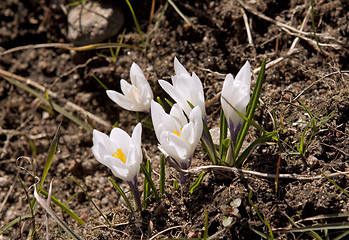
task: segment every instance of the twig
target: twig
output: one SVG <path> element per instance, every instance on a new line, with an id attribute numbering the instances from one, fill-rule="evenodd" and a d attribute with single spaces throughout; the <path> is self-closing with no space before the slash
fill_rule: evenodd
<path id="1" fill-rule="evenodd" d="M 173 166 L 177 171 L 188 174 L 197 174 L 203 171 L 207 172 L 208 171 L 215 171 L 219 172 L 222 171 L 231 172 L 237 175 L 244 177 L 245 174 L 253 175 L 254 176 L 264 178 L 270 178 L 274 179 L 278 176 L 275 174 L 267 173 L 263 173 L 255 171 L 236 168 L 237 167 L 232 167 L 212 165 L 198 167 L 187 170 L 180 168 L 176 162 L 174 161 L 169 157 L 166 158 L 172 162 L 171 166 Z M 323 175 L 309 176 L 309 175 L 287 174 L 280 174 L 278 175 L 279 179 L 300 180 L 304 181 L 311 180 L 315 180 L 325 178 Z M 342 175 L 349 175 L 349 171 L 345 172 L 339 172 L 326 175 L 329 179 L 330 178 Z"/>
<path id="2" fill-rule="evenodd" d="M 79 106 L 63 98 L 59 98 L 58 94 L 47 89 L 38 83 L 35 82 L 29 79 L 16 75 L 4 70 L 0 69 L 0 76 L 3 77 L 9 77 L 25 83 L 38 89 L 43 92 L 47 91 L 47 92 L 49 96 L 54 98 L 58 98 L 64 102 L 66 107 L 79 112 L 86 115 L 87 117 L 96 122 L 106 127 L 107 128 L 111 128 L 111 124 L 110 123 L 105 121 L 99 117 L 91 113 Z"/>
<path id="3" fill-rule="evenodd" d="M 286 24 L 273 19 L 252 8 L 244 3 L 243 1 L 239 0 L 238 0 L 239 4 L 245 9 L 251 13 L 269 22 L 271 22 L 275 24 L 279 27 L 281 28 L 283 27 L 293 32 L 296 32 L 303 35 L 309 36 L 313 36 L 314 34 L 314 32 L 305 32 L 296 28 L 293 27 Z M 321 36 L 322 38 L 335 41 L 341 44 L 343 44 L 333 37 L 325 34 L 317 33 L 316 32 L 317 36 Z"/>
<path id="4" fill-rule="evenodd" d="M 73 46 L 71 44 L 61 43 L 45 43 L 43 44 L 32 44 L 24 46 L 21 46 L 10 49 L 0 52 L 0 56 L 1 56 L 18 51 L 20 51 L 30 49 L 47 48 L 56 48 L 69 49 Z"/>
<path id="5" fill-rule="evenodd" d="M 22 161 L 21 164 L 20 164 L 18 169 L 17 170 L 16 176 L 13 178 L 13 182 L 6 195 L 0 207 L 0 212 L 2 212 L 2 210 L 8 199 L 11 194 L 16 183 L 16 178 L 17 180 L 21 169 Z"/>
<path id="6" fill-rule="evenodd" d="M 158 236 L 170 230 L 177 228 L 182 228 L 186 226 L 187 224 L 180 226 L 176 226 L 170 227 L 154 235 L 150 238 L 149 239 L 149 240 L 153 240 L 154 239 Z"/>
<path id="7" fill-rule="evenodd" d="M 240 9 L 242 13 L 243 18 L 246 30 L 248 38 L 249 45 L 250 43 L 253 47 L 254 46 L 252 36 L 249 25 L 247 16 L 243 8 L 240 8 Z"/>
<path id="8" fill-rule="evenodd" d="M 300 28 L 301 32 L 303 30 L 306 23 L 307 22 L 311 12 L 311 5 L 308 9 L 308 10 L 304 19 L 303 20 L 302 24 Z M 296 37 L 292 43 L 290 48 L 288 52 L 288 53 L 292 51 L 295 47 L 299 41 L 299 37 Z"/>
<path id="9" fill-rule="evenodd" d="M 289 52 L 284 56 L 274 60 L 266 64 L 265 69 L 267 69 L 273 66 L 287 58 L 293 54 L 297 52 L 299 52 L 295 49 L 294 49 L 290 52 Z M 256 74 L 260 71 L 261 67 L 258 67 L 253 70 L 254 75 L 255 74 Z"/>

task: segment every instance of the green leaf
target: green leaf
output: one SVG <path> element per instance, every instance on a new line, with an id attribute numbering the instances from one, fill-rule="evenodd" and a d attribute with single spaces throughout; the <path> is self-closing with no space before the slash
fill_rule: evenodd
<path id="1" fill-rule="evenodd" d="M 263 83 L 265 78 L 265 72 L 266 58 L 264 58 L 258 76 L 250 101 L 249 105 L 248 105 L 246 113 L 247 119 L 252 120 L 254 116 L 255 110 L 257 106 Z M 242 146 L 244 140 L 247 134 L 250 124 L 250 122 L 245 120 L 240 131 L 239 132 L 236 142 L 234 151 L 234 157 L 238 156 L 240 150 Z"/>
<path id="2" fill-rule="evenodd" d="M 160 192 L 161 198 L 165 192 L 165 159 L 164 154 L 161 154 L 160 159 Z"/>
<path id="3" fill-rule="evenodd" d="M 221 107 L 220 114 L 220 130 L 219 147 L 219 154 L 222 160 L 224 161 L 223 154 L 223 141 L 225 141 L 227 137 L 227 131 L 228 127 L 225 115 L 223 110 Z"/>
<path id="4" fill-rule="evenodd" d="M 25 219 L 32 218 L 32 215 L 30 214 L 25 214 L 27 215 L 20 216 L 16 218 L 3 227 L 0 232 L 0 237 L 3 234 L 10 228 L 19 222 Z"/>
<path id="5" fill-rule="evenodd" d="M 178 183 L 176 179 L 174 179 L 173 184 L 174 191 L 175 189 L 177 191 L 179 188 Z"/>
<path id="6" fill-rule="evenodd" d="M 191 194 L 198 188 L 202 181 L 204 176 L 205 176 L 206 173 L 204 172 L 202 172 L 196 180 L 189 188 L 189 190 Z"/>
<path id="7" fill-rule="evenodd" d="M 145 48 L 145 44 L 143 39 L 142 32 L 140 28 L 140 26 L 138 22 L 137 18 L 135 14 L 132 6 L 129 1 L 130 0 L 125 0 L 130 10 L 135 24 L 139 35 L 141 39 L 141 42 L 143 46 L 143 48 Z"/>
<path id="8" fill-rule="evenodd" d="M 119 192 L 120 194 L 123 198 L 128 206 L 130 210 L 133 214 L 135 213 L 133 208 L 131 204 L 127 198 L 124 192 L 123 191 L 114 180 L 109 177 L 108 179 Z"/>
<path id="9" fill-rule="evenodd" d="M 108 220 L 101 211 L 96 205 L 92 199 L 84 189 L 73 177 L 69 176 L 70 179 L 77 185 L 78 185 L 88 199 L 93 205 L 100 214 L 104 219 L 109 226 L 112 227 L 111 223 Z"/>
<path id="10" fill-rule="evenodd" d="M 249 155 L 254 148 L 259 145 L 265 143 L 270 140 L 274 136 L 279 132 L 275 131 L 273 132 L 267 132 L 265 133 L 248 146 L 244 151 L 238 158 L 235 163 L 235 164 L 238 168 Z"/>
<path id="11" fill-rule="evenodd" d="M 41 178 L 41 182 L 39 188 L 39 192 L 41 188 L 42 189 L 45 179 L 52 163 L 53 159 L 54 156 L 57 148 L 59 136 L 59 131 L 61 124 L 59 124 L 56 131 L 55 135 L 51 143 L 51 144 L 48 155 L 45 165 L 43 173 Z"/>
<path id="12" fill-rule="evenodd" d="M 60 208 L 68 214 L 80 224 L 83 225 L 86 223 L 79 217 L 70 209 L 62 203 L 56 198 L 53 196 L 51 196 L 51 201 L 52 199 L 53 203 L 60 207 Z M 45 191 L 41 189 L 40 192 L 41 193 L 45 196 L 48 197 L 49 194 Z"/>
<path id="13" fill-rule="evenodd" d="M 52 218 L 59 224 L 59 226 L 63 228 L 73 239 L 80 240 L 80 237 L 71 229 L 69 227 L 63 220 L 61 220 L 48 204 L 47 204 L 45 200 L 39 196 L 38 191 L 37 193 L 36 185 L 34 185 L 34 194 L 35 198 L 40 205 L 45 209 L 47 213 L 49 213 Z"/>
<path id="14" fill-rule="evenodd" d="M 146 178 L 144 180 L 144 184 L 143 201 L 143 206 L 144 210 L 146 210 L 148 201 L 148 197 L 150 196 L 150 184 Z M 146 169 L 150 177 L 151 177 L 151 170 L 150 159 L 147 159 L 146 164 Z"/>
<path id="15" fill-rule="evenodd" d="M 160 198 L 157 190 L 155 186 L 153 181 L 152 181 L 151 177 L 147 171 L 147 170 L 142 163 L 140 164 L 141 170 L 145 176 L 146 180 L 149 182 L 156 199 L 157 202 L 161 201 L 160 200 Z"/>

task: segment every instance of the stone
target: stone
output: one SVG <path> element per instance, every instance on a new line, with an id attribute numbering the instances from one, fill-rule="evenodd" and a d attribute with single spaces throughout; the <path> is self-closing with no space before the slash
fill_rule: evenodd
<path id="1" fill-rule="evenodd" d="M 70 10 L 68 14 L 68 39 L 76 45 L 84 45 L 101 42 L 113 36 L 119 32 L 124 22 L 124 16 L 122 10 L 117 6 L 110 1 L 89 1 L 86 3 L 80 4 Z"/>

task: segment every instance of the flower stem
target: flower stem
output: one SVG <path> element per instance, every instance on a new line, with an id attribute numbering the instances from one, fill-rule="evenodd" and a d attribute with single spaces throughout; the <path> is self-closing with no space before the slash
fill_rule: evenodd
<path id="1" fill-rule="evenodd" d="M 136 207 L 138 211 L 141 211 L 141 203 L 139 191 L 136 185 L 137 185 L 137 181 L 136 179 L 135 183 L 131 182 L 132 181 L 128 182 L 128 183 L 130 187 L 133 194 L 136 205 Z"/>

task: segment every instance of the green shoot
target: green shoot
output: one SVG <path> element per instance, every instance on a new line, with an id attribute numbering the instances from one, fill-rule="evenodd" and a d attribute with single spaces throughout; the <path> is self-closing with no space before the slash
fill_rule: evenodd
<path id="1" fill-rule="evenodd" d="M 314 0 L 311 0 L 311 5 L 312 19 L 311 17 L 312 23 L 312 28 L 314 35 L 315 40 L 319 49 L 322 54 L 325 53 L 321 50 L 323 49 L 321 48 L 316 34 L 316 30 L 314 16 Z"/>
<path id="2" fill-rule="evenodd" d="M 163 7 L 160 13 L 158 19 L 157 17 L 156 21 L 154 25 L 154 27 L 148 34 L 148 38 L 147 36 L 146 41 L 145 46 L 147 47 L 150 41 L 154 31 L 157 29 L 164 14 L 168 7 L 168 2 L 166 2 Z M 152 3 L 155 3 L 155 0 L 153 0 Z M 150 18 L 152 18 L 151 16 Z"/>
<path id="3" fill-rule="evenodd" d="M 256 212 L 256 213 L 259 218 L 268 228 L 269 232 L 269 236 L 266 235 L 264 236 L 267 236 L 267 239 L 274 239 L 273 233 L 270 225 L 268 221 L 264 218 L 262 216 L 259 212 L 257 208 L 253 203 L 251 199 L 252 194 L 252 190 L 249 191 L 248 200 L 249 204 L 253 207 Z"/>
<path id="4" fill-rule="evenodd" d="M 223 158 L 224 150 L 224 141 L 226 140 L 227 136 L 228 125 L 227 122 L 223 109 L 221 107 L 220 114 L 220 130 L 219 147 L 219 153 L 220 157 L 224 162 L 225 158 Z"/>
<path id="5" fill-rule="evenodd" d="M 202 172 L 196 180 L 189 188 L 190 193 L 192 194 L 200 185 L 206 173 L 204 172 Z"/>
<path id="6" fill-rule="evenodd" d="M 41 188 L 42 190 L 43 185 L 50 167 L 52 163 L 53 159 L 54 156 L 57 148 L 59 136 L 59 132 L 60 126 L 62 124 L 59 124 L 57 128 L 56 132 L 50 147 L 49 152 L 45 165 L 43 173 L 41 178 L 41 182 L 39 188 L 39 192 Z"/>
<path id="7" fill-rule="evenodd" d="M 310 118 L 309 122 L 306 125 L 302 133 L 301 139 L 299 144 L 295 143 L 298 153 L 302 156 L 303 160 L 306 160 L 306 155 L 309 144 L 310 145 L 313 138 L 316 133 L 321 126 L 330 119 L 334 116 L 334 114 L 330 114 L 322 119 L 318 121 L 317 118 L 319 116 L 314 116 L 307 107 L 304 103 L 297 99 L 297 101 L 301 104 L 308 114 Z M 306 140 L 307 135 L 309 128 L 310 130 L 310 136 Z"/>
<path id="8" fill-rule="evenodd" d="M 178 184 L 177 179 L 174 179 L 173 183 L 173 187 L 176 192 L 177 190 L 178 192 L 179 188 Z"/>
<path id="9" fill-rule="evenodd" d="M 73 177 L 69 176 L 70 179 L 77 185 L 78 185 L 88 199 L 93 205 L 100 214 L 104 219 L 109 226 L 112 227 L 111 223 L 108 220 L 101 211 L 96 205 L 92 199 L 89 195 L 84 189 Z"/>
<path id="10" fill-rule="evenodd" d="M 91 75 L 105 90 L 109 90 L 109 88 L 105 86 L 99 78 L 93 74 Z"/>
<path id="11" fill-rule="evenodd" d="M 161 198 L 165 192 L 165 159 L 164 154 L 161 154 L 160 159 L 160 192 Z"/>
<path id="12" fill-rule="evenodd" d="M 148 202 L 149 202 L 148 198 L 150 195 L 150 183 L 146 180 L 148 179 L 144 179 L 144 185 L 143 202 L 143 206 L 144 210 L 146 210 Z M 150 159 L 147 159 L 146 164 L 146 170 L 151 177 L 151 173 L 152 169 L 151 171 Z"/>
<path id="13" fill-rule="evenodd" d="M 335 182 L 324 174 L 323 172 L 322 174 L 323 176 L 336 187 L 348 197 L 349 197 L 349 193 L 347 192 Z"/>
<path id="14" fill-rule="evenodd" d="M 141 165 L 140 163 L 141 170 L 145 176 L 146 179 L 149 183 L 155 196 L 157 202 L 161 201 L 160 200 L 160 198 L 157 190 L 153 181 L 152 180 L 150 175 L 147 170 L 142 163 Z"/>
<path id="15" fill-rule="evenodd" d="M 121 49 L 121 46 L 117 47 L 117 48 L 115 52 L 115 55 L 113 57 L 113 62 L 116 63 Z M 121 36 L 119 43 L 120 44 L 122 44 L 126 31 L 126 29 L 124 29 Z M 112 52 L 113 52 L 111 47 L 110 50 Z"/>
<path id="16" fill-rule="evenodd" d="M 130 0 L 125 0 L 130 10 L 135 24 L 139 35 L 141 39 L 141 42 L 143 46 L 143 48 L 145 48 L 145 44 L 143 39 L 142 32 L 140 28 L 140 26 L 138 22 L 137 18 L 135 14 L 132 6 L 129 1 Z"/>
<path id="17" fill-rule="evenodd" d="M 131 212 L 134 214 L 135 214 L 135 212 L 131 204 L 127 198 L 124 192 L 123 191 L 114 180 L 109 177 L 108 179 L 119 192 L 121 196 L 122 196 Z"/>

